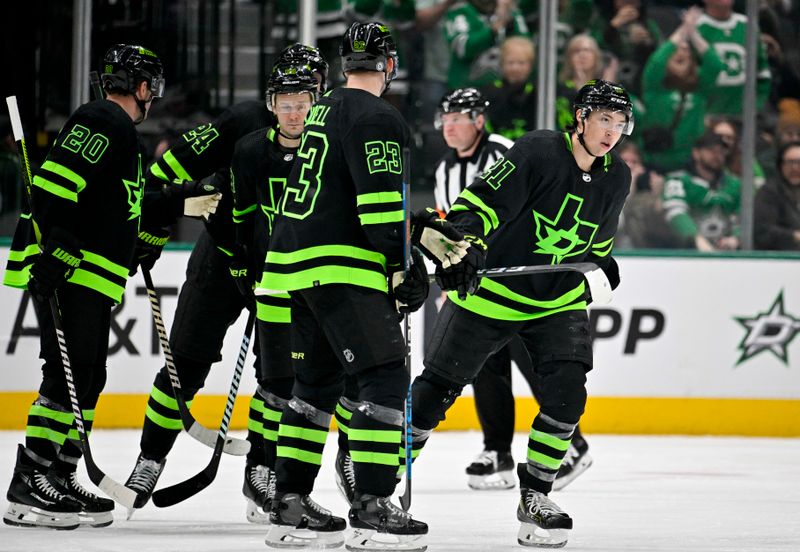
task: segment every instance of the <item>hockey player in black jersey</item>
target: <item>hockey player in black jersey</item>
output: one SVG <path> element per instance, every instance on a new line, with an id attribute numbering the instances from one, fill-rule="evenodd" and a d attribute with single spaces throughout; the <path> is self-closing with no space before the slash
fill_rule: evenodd
<path id="1" fill-rule="evenodd" d="M 466 469 L 470 489 L 481 490 L 514 488 L 515 482 L 514 469 L 515 465 L 511 452 L 514 429 L 514 399 L 511 387 L 511 369 L 512 353 L 534 396 L 539 397 L 538 377 L 530 370 L 530 360 L 522 348 L 518 337 L 513 342 L 488 358 L 486 364 L 473 383 L 476 410 L 484 435 L 484 450 Z M 446 93 L 441 99 L 434 125 L 442 130 L 443 137 L 450 149 L 439 163 L 435 171 L 435 196 L 437 209 L 446 212 L 457 199 L 463 189 L 498 160 L 513 144 L 512 140 L 485 131 L 485 112 L 491 105 L 476 88 L 463 88 Z M 588 468 L 591 463 L 586 442 L 577 425 L 572 444 L 554 484 L 554 489 L 559 490 Z"/>
<path id="2" fill-rule="evenodd" d="M 404 254 L 403 149 L 409 145 L 410 131 L 398 112 L 380 97 L 395 76 L 398 63 L 393 40 L 387 28 L 379 23 L 354 24 L 344 35 L 340 52 L 347 85 L 326 94 L 309 112 L 297 160 L 287 182 L 280 211 L 276 217 L 260 288 L 265 292 L 289 292 L 291 299 L 291 353 L 295 377 L 292 398 L 283 410 L 278 431 L 276 469 L 277 481 L 266 544 L 276 547 L 335 546 L 342 543 L 345 520 L 316 504 L 310 496 L 320 465 L 329 424 L 342 391 L 344 373 L 355 377 L 359 388 L 358 403 L 348 423 L 348 440 L 355 473 L 355 495 L 348 518 L 355 531 L 347 541 L 348 549 L 423 550 L 427 526 L 390 502 L 396 483 L 404 401 L 410 376 L 404 366 L 405 344 L 398 322 L 398 309 L 413 311 L 423 304 L 428 288 L 424 266 L 417 252 L 413 266 L 402 279 Z M 435 232 L 420 220 L 414 230 Z M 454 238 L 448 224 L 433 223 Z"/>
<path id="3" fill-rule="evenodd" d="M 75 473 L 82 456 L 49 302 L 54 295 L 59 307 L 77 395 L 87 433 L 91 427 L 98 398 L 105 384 L 111 307 L 121 300 L 134 255 L 140 216 L 142 189 L 142 156 L 136 125 L 145 119 L 153 99 L 164 94 L 163 66 L 156 54 L 140 46 L 119 44 L 111 48 L 103 59 L 102 83 L 109 97 L 82 105 L 69 117 L 32 182 L 32 220 L 41 252 L 34 256 L 31 248 L 29 276 L 18 283 L 28 286 L 39 321 L 43 378 L 38 395 L 28 413 L 25 445 L 18 448 L 16 467 L 7 494 L 10 503 L 3 522 L 10 525 L 71 529 L 83 524 L 100 527 L 113 523 L 114 502 L 84 490 Z M 9 264 L 8 270 L 24 273 L 28 268 Z"/>
<path id="4" fill-rule="evenodd" d="M 531 425 L 526 463 L 518 465 L 521 493 L 517 516 L 521 524 L 517 541 L 526 546 L 564 546 L 573 520 L 548 497 L 586 403 L 586 374 L 593 365 L 587 308 L 588 298 L 584 281 L 573 273 L 477 280 L 476 271 L 486 266 L 548 265 L 584 261 L 596 262 L 607 274 L 613 289 L 620 283 L 617 266 L 611 254 L 620 213 L 630 186 L 630 171 L 612 149 L 634 127 L 630 99 L 622 87 L 603 81 L 589 81 L 579 92 L 573 105 L 576 123 L 572 132 L 534 131 L 520 138 L 509 151 L 462 192 L 446 217 L 473 243 L 462 263 L 436 273 L 442 289 L 452 290 L 438 317 L 426 354 L 424 371 L 413 383 L 414 448 L 421 447 L 466 385 L 474 380 L 486 359 L 518 335 L 527 349 L 540 380 L 540 411 Z"/>
<path id="5" fill-rule="evenodd" d="M 235 256 L 251 261 L 232 270 L 242 293 L 251 299 L 250 308 L 257 308 L 257 327 L 260 358 L 256 376 L 258 387 L 251 405 L 248 438 L 251 444 L 245 471 L 244 493 L 248 501 L 247 516 L 250 521 L 268 523 L 271 496 L 274 492 L 275 479 L 274 470 L 278 423 L 283 408 L 292 396 L 294 374 L 292 370 L 289 325 L 291 319 L 288 295 L 259 295 L 254 298 L 254 285 L 262 273 L 274 217 L 279 208 L 287 178 L 294 163 L 302 132 L 304 118 L 317 98 L 317 80 L 306 66 L 279 61 L 272 69 L 267 86 L 267 106 L 277 119 L 277 124 L 250 133 L 237 142 L 231 166 L 231 186 L 234 193 L 233 219 L 236 227 Z"/>
<path id="6" fill-rule="evenodd" d="M 209 216 L 189 258 L 186 273 L 186 280 L 181 289 L 170 335 L 170 344 L 185 401 L 189 402 L 203 385 L 213 363 L 221 360 L 221 349 L 227 329 L 237 320 L 250 299 L 241 294 L 236 283 L 240 268 L 250 263 L 235 248 L 235 225 L 233 221 L 233 196 L 230 183 L 230 167 L 236 142 L 247 134 L 274 124 L 275 118 L 263 101 L 244 101 L 226 110 L 216 119 L 184 134 L 179 144 L 168 150 L 149 170 L 148 179 L 174 184 L 201 180 L 208 177 L 222 196 L 215 213 Z M 138 493 L 135 508 L 141 508 L 147 503 L 163 470 L 167 456 L 183 426 L 165 365 L 156 376 L 147 406 L 140 445 L 141 451 L 126 485 Z M 320 90 L 324 90 L 328 67 L 315 48 L 298 44 L 285 48 L 279 60 L 301 63 L 309 66 L 319 81 Z M 263 399 L 256 394 L 251 405 L 249 426 L 262 424 Z M 251 431 L 249 435 L 250 441 L 261 438 Z M 173 212 L 182 213 L 183 208 L 180 203 Z M 267 480 L 261 477 L 257 485 L 263 486 Z M 256 346 L 255 353 L 259 357 L 260 352 Z"/>

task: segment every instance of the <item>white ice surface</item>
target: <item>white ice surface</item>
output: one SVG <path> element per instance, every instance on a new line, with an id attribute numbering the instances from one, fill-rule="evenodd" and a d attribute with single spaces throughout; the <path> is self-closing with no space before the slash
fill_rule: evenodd
<path id="1" fill-rule="evenodd" d="M 647 551 L 705 552 L 800 551 L 800 439 L 774 439 L 603 436 L 590 435 L 589 440 L 595 465 L 563 491 L 551 495 L 576 521 L 566 550 L 608 552 Z M 245 521 L 245 503 L 241 493 L 244 459 L 225 456 L 215 482 L 200 494 L 172 508 L 159 509 L 149 504 L 127 522 L 123 508 L 117 507 L 114 524 L 107 528 L 64 531 L 16 528 L 0 525 L 0 551 L 90 552 L 264 551 L 265 529 Z M 414 468 L 412 513 L 430 524 L 429 551 L 526 550 L 516 544 L 516 490 L 479 492 L 468 490 L 464 468 L 482 446 L 479 433 L 436 432 Z M 138 452 L 139 431 L 98 430 L 92 434 L 93 453 L 99 466 L 111 477 L 124 483 Z M 183 434 L 169 457 L 160 486 L 178 482 L 204 468 L 212 452 Z M 348 510 L 335 488 L 332 468 L 336 444 L 331 433 L 314 499 L 345 518 Z M 23 438 L 23 432 L 0 432 L 0 490 L 6 490 L 12 472 L 16 445 Z M 516 434 L 514 444 L 515 458 L 524 458 L 525 434 Z M 90 489 L 83 467 L 79 473 Z"/>

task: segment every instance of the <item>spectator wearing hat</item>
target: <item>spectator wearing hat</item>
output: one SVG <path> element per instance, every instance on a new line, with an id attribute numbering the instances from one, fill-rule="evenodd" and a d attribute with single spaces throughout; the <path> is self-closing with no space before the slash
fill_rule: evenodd
<path id="1" fill-rule="evenodd" d="M 676 236 L 684 247 L 695 248 L 700 251 L 733 250 L 739 248 L 738 227 L 738 215 L 740 207 L 740 181 L 727 170 L 725 165 L 726 145 L 719 136 L 708 131 L 696 141 L 692 150 L 691 161 L 684 170 L 675 171 L 667 175 L 663 193 L 663 206 L 666 218 Z"/>
<path id="2" fill-rule="evenodd" d="M 784 144 L 779 148 L 777 164 L 779 175 L 757 191 L 754 202 L 754 244 L 756 249 L 800 251 L 800 140 Z"/>

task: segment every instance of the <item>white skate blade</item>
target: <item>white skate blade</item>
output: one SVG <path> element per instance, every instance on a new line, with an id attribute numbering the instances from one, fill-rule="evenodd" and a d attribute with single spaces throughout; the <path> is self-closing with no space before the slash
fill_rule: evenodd
<path id="1" fill-rule="evenodd" d="M 127 508 L 127 511 L 126 520 L 131 520 L 131 519 L 133 515 L 138 509 L 134 508 Z"/>
<path id="2" fill-rule="evenodd" d="M 265 540 L 266 545 L 273 548 L 294 549 L 314 548 L 318 549 L 339 548 L 344 542 L 344 537 L 343 532 L 339 531 L 329 532 L 319 532 L 306 529 L 298 529 L 293 526 L 285 525 L 271 525 Z"/>
<path id="3" fill-rule="evenodd" d="M 39 508 L 12 502 L 3 517 L 3 521 L 8 525 L 25 527 L 50 528 L 62 530 L 70 530 L 78 528 L 81 522 L 77 513 L 54 512 L 43 511 Z"/>
<path id="4" fill-rule="evenodd" d="M 379 532 L 373 529 L 364 529 L 356 528 L 353 533 L 345 542 L 345 549 L 352 551 L 360 551 L 377 552 L 392 551 L 415 552 L 424 552 L 427 548 L 427 534 L 417 535 L 403 535 Z"/>
<path id="5" fill-rule="evenodd" d="M 496 472 L 492 474 L 484 476 L 478 475 L 468 475 L 468 486 L 474 490 L 498 490 L 513 489 L 516 485 L 515 475 L 513 470 Z"/>
<path id="6" fill-rule="evenodd" d="M 544 529 L 534 524 L 528 523 L 521 523 L 517 537 L 519 545 L 531 547 L 558 548 L 564 547 L 567 543 L 568 537 L 568 530 L 564 529 Z"/>
<path id="7" fill-rule="evenodd" d="M 109 526 L 114 522 L 113 511 L 103 512 L 95 512 L 91 513 L 82 511 L 78 515 L 81 527 L 99 528 Z"/>
<path id="8" fill-rule="evenodd" d="M 592 457 L 587 452 L 579 461 L 568 475 L 560 478 L 557 477 L 553 483 L 552 491 L 560 491 L 584 472 L 592 465 L 593 461 Z"/>
<path id="9" fill-rule="evenodd" d="M 265 525 L 270 525 L 269 516 L 269 512 L 263 511 L 252 499 L 247 499 L 247 506 L 246 513 L 247 521 L 251 523 Z"/>

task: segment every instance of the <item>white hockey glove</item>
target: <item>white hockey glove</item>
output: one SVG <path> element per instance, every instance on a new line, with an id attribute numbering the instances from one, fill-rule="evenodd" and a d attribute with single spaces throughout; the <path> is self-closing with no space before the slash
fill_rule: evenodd
<path id="1" fill-rule="evenodd" d="M 439 267 L 446 268 L 458 264 L 467 253 L 470 244 L 464 240 L 463 236 L 452 224 L 441 218 L 435 210 L 429 208 L 417 212 L 412 217 L 412 244 L 417 245 L 427 257 Z"/>
<path id="2" fill-rule="evenodd" d="M 184 216 L 197 218 L 201 217 L 207 220 L 211 214 L 215 213 L 220 200 L 223 195 L 219 192 L 214 194 L 192 197 L 188 197 L 184 199 Z"/>

